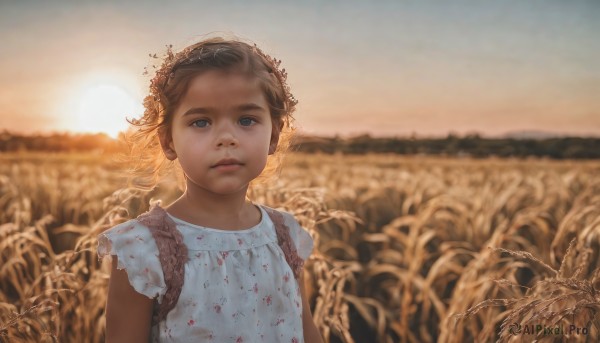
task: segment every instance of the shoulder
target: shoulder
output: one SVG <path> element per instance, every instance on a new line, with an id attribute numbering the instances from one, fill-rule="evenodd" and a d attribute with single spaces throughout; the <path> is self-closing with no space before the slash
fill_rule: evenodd
<path id="1" fill-rule="evenodd" d="M 99 235 L 108 234 L 114 235 L 117 234 L 126 234 L 132 231 L 138 231 L 135 233 L 143 232 L 149 229 L 144 225 L 137 219 L 131 219 L 122 223 L 113 226 Z"/>
<path id="2" fill-rule="evenodd" d="M 156 244 L 148 227 L 140 222 L 136 219 L 133 219 L 117 225 L 101 233 L 97 236 L 98 244 L 97 249 L 98 257 L 101 258 L 112 255 L 118 256 L 120 266 L 126 258 L 135 259 L 136 257 L 143 258 L 144 254 L 158 255 L 158 250 Z"/>
<path id="3" fill-rule="evenodd" d="M 167 212 L 158 205 L 155 205 L 148 211 L 135 218 L 114 226 L 98 235 L 99 248 L 97 253 L 100 255 L 107 253 L 104 248 L 111 249 L 106 243 L 119 246 L 135 244 L 135 246 L 140 247 L 146 243 L 149 248 L 156 247 L 153 237 L 153 230 L 157 229 L 162 231 L 166 228 L 176 230 L 176 224 L 168 225 L 164 223 L 169 221 Z"/>
<path id="4" fill-rule="evenodd" d="M 130 283 L 138 293 L 144 294 L 151 298 L 162 295 L 165 286 L 163 273 L 159 258 L 159 251 L 157 246 L 148 227 L 140 223 L 137 219 L 133 219 L 117 225 L 98 235 L 98 241 L 97 252 L 99 259 L 109 256 L 116 256 L 118 261 L 117 269 L 121 270 L 126 269 Z"/>
<path id="5" fill-rule="evenodd" d="M 300 225 L 293 214 L 287 211 L 273 208 L 265 205 L 258 205 L 265 210 L 269 216 L 273 221 L 282 221 L 288 226 L 300 226 Z"/>
<path id="6" fill-rule="evenodd" d="M 300 257 L 305 261 L 313 251 L 314 243 L 313 239 L 309 232 L 302 226 L 293 214 L 287 211 L 275 209 L 264 205 L 261 205 L 269 215 L 275 226 L 283 224 L 284 226 L 288 228 L 289 235 Z"/>
<path id="7" fill-rule="evenodd" d="M 131 245 L 137 242 L 137 246 L 146 241 L 152 237 L 150 230 L 147 226 L 141 223 L 136 218 L 117 225 L 103 232 L 98 235 L 98 251 L 99 257 L 109 254 L 112 249 L 115 245 L 118 247 L 126 245 Z"/>

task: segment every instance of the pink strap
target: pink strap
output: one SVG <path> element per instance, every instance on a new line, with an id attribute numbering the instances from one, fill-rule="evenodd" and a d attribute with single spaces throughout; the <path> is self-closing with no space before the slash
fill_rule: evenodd
<path id="1" fill-rule="evenodd" d="M 279 246 L 280 246 L 284 253 L 286 261 L 291 268 L 296 279 L 299 280 L 302 274 L 304 261 L 299 256 L 290 236 L 290 229 L 284 222 L 284 217 L 279 211 L 271 209 L 265 208 L 269 216 L 275 225 L 275 228 Z"/>
<path id="2" fill-rule="evenodd" d="M 158 323 L 165 319 L 169 311 L 174 308 L 178 301 L 184 281 L 184 272 L 185 264 L 188 260 L 188 252 L 187 247 L 183 242 L 183 238 L 180 232 L 176 228 L 175 222 L 168 216 L 166 211 L 156 204 L 151 210 L 139 216 L 137 220 L 142 224 L 149 228 L 158 248 L 160 261 L 166 286 L 166 292 L 161 303 L 153 316 L 153 325 Z"/>

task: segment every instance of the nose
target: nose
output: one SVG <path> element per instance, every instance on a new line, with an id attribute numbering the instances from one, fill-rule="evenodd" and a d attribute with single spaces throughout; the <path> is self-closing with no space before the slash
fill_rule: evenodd
<path id="1" fill-rule="evenodd" d="M 230 147 L 234 147 L 238 146 L 239 143 L 237 138 L 233 131 L 234 130 L 227 125 L 223 125 L 219 131 L 218 130 L 218 135 L 216 141 L 216 146 L 220 148 Z"/>

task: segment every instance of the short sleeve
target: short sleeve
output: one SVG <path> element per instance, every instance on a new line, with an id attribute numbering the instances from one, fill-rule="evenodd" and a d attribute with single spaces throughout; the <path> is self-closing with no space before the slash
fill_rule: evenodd
<path id="1" fill-rule="evenodd" d="M 159 304 L 161 302 L 166 290 L 166 286 L 160 262 L 158 249 L 150 231 L 147 227 L 141 224 L 136 220 L 131 220 L 118 225 L 104 232 L 98 236 L 98 257 L 101 259 L 106 256 L 118 256 L 118 262 L 117 269 L 125 269 L 130 283 L 137 292 L 146 296 L 152 299 L 158 297 Z"/>
<path id="2" fill-rule="evenodd" d="M 302 260 L 306 260 L 311 254 L 313 249 L 314 243 L 313 239 L 310 235 L 309 232 L 300 225 L 293 215 L 287 212 L 282 212 L 284 217 L 285 224 L 290 228 L 290 236 L 293 242 L 299 256 Z"/>

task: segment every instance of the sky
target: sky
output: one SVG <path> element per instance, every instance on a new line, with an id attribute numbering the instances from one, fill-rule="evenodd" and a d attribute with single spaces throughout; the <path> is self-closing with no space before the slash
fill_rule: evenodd
<path id="1" fill-rule="evenodd" d="M 254 1 L 34 1 L 0 0 L 0 130 L 22 133 L 77 132 L 106 132 L 112 135 L 126 127 L 125 117 L 136 117 L 141 111 L 141 100 L 148 88 L 149 78 L 143 75 L 144 67 L 156 62 L 147 57 L 151 53 L 163 54 L 168 43 L 178 50 L 212 32 L 224 32 L 254 42 L 264 51 L 281 60 L 288 73 L 288 82 L 299 103 L 295 116 L 299 129 L 308 134 L 350 136 L 367 133 L 373 136 L 444 136 L 450 133 L 462 135 L 476 132 L 485 136 L 497 136 L 516 131 L 543 131 L 569 135 L 600 136 L 600 1 L 507 0 L 503 1 Z"/>

